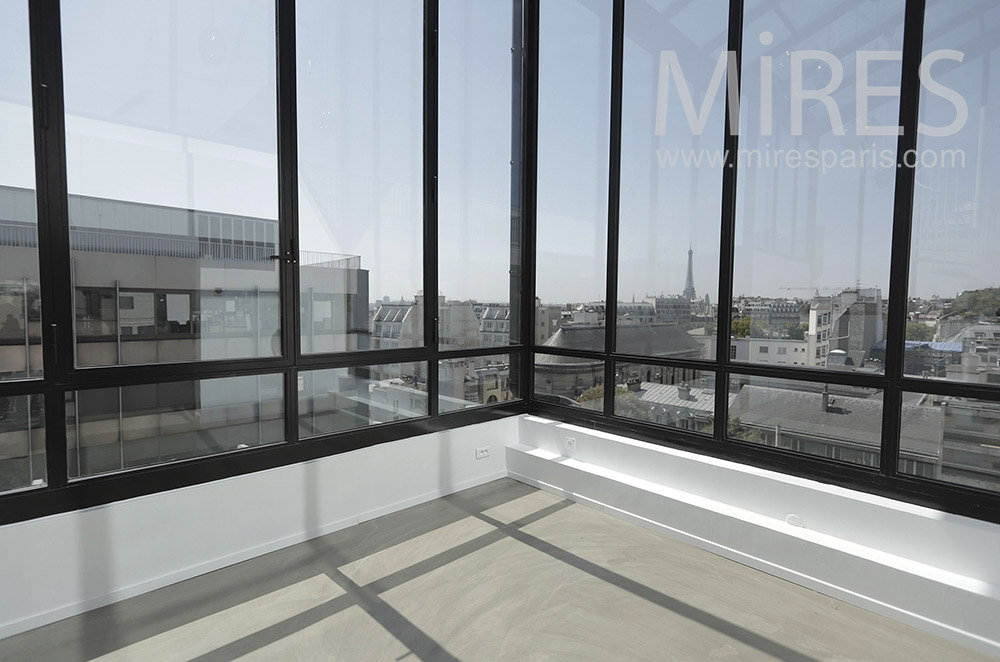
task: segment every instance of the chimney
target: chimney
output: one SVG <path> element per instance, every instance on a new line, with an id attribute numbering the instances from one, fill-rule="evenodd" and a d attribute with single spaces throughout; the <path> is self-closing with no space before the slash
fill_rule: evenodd
<path id="1" fill-rule="evenodd" d="M 829 408 L 829 394 L 828 389 L 825 385 L 824 390 L 821 397 L 821 412 L 827 412 Z"/>
<path id="2" fill-rule="evenodd" d="M 684 400 L 690 399 L 690 395 L 691 391 L 689 384 L 685 382 L 678 385 L 678 395 L 679 399 Z"/>

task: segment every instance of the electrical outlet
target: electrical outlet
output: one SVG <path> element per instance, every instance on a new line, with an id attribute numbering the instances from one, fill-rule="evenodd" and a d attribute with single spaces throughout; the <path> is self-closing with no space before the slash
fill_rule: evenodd
<path id="1" fill-rule="evenodd" d="M 576 441 L 574 437 L 565 437 L 565 446 L 568 451 L 572 451 L 576 449 Z"/>
<path id="2" fill-rule="evenodd" d="M 490 447 L 482 447 L 476 449 L 476 459 L 482 459 L 490 457 Z"/>

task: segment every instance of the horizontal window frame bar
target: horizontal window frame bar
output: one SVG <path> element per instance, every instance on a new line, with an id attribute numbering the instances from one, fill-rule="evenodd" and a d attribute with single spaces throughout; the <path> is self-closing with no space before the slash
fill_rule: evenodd
<path id="1" fill-rule="evenodd" d="M 962 382 L 950 382 L 945 380 L 904 377 L 898 381 L 900 392 L 910 392 L 946 396 L 981 399 L 982 400 L 1000 402 L 1000 385 L 994 386 L 987 384 L 981 384 Z"/>
<path id="2" fill-rule="evenodd" d="M 768 364 L 739 363 L 727 365 L 724 370 L 729 376 L 742 375 L 757 377 L 789 380 L 789 381 L 840 385 L 885 390 L 890 386 L 890 380 L 886 377 L 881 375 L 851 372 L 831 371 L 825 371 L 821 369 L 780 367 Z"/>
<path id="3" fill-rule="evenodd" d="M 0 398 L 5 397 L 16 397 L 20 396 L 42 394 L 59 389 L 41 379 L 33 379 L 31 380 L 12 380 L 8 382 L 0 382 Z"/>
<path id="4" fill-rule="evenodd" d="M 301 369 L 312 369 L 326 367 L 340 367 L 364 365 L 376 365 L 425 361 L 431 361 L 435 354 L 432 348 L 426 346 L 422 347 L 370 350 L 355 350 L 347 352 L 307 355 L 299 357 L 295 360 L 293 367 Z"/>

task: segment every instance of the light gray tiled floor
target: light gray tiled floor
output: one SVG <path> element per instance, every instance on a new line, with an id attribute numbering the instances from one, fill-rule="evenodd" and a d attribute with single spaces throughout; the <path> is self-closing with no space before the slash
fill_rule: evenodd
<path id="1" fill-rule="evenodd" d="M 698 661 L 776 660 L 802 662 L 987 660 L 983 656 L 943 640 L 505 478 L 64 621 L 0 641 L 0 661 L 115 660 L 388 660 L 589 660 Z"/>

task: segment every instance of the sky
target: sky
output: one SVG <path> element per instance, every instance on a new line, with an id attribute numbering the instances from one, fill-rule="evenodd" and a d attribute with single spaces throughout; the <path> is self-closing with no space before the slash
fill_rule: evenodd
<path id="1" fill-rule="evenodd" d="M 273 219 L 277 213 L 277 181 L 273 3 L 266 0 L 180 0 L 149 4 L 122 0 L 79 0 L 62 4 L 70 192 Z M 314 0 L 298 3 L 298 103 L 301 249 L 360 255 L 371 276 L 371 296 L 410 297 L 421 287 L 422 81 L 420 3 L 403 0 L 335 4 Z M 663 137 L 654 134 L 659 53 L 677 51 L 695 102 L 700 104 L 726 36 L 725 0 L 685 2 L 628 2 L 623 108 L 619 299 L 683 290 L 688 247 L 693 251 L 697 294 L 717 300 L 721 171 L 717 168 L 659 167 L 656 150 L 721 148 L 724 116 L 722 89 L 713 101 L 703 135 L 693 136 L 675 95 Z M 440 291 L 449 298 L 506 301 L 509 295 L 510 205 L 511 8 L 507 3 L 442 0 L 440 42 Z M 548 303 L 605 299 L 610 107 L 610 1 L 546 0 L 541 11 L 537 294 Z M 853 86 L 855 51 L 900 49 L 903 0 L 870 0 L 833 5 L 794 0 L 747 0 L 741 147 L 895 149 L 895 137 L 856 135 Z M 966 168 L 917 168 L 911 296 L 948 295 L 998 284 L 994 260 L 1000 246 L 994 155 L 1000 130 L 987 108 L 996 107 L 1000 72 L 991 35 L 1000 29 L 1000 8 L 988 1 L 928 0 L 925 51 L 949 47 L 967 53 L 965 61 L 935 64 L 934 77 L 967 99 L 970 120 L 955 137 L 919 139 L 920 149 L 965 149 Z M 887 286 L 894 178 L 892 169 L 840 169 L 812 178 L 808 169 L 741 169 L 737 202 L 735 294 L 808 297 L 816 287 Z M 0 4 L 0 185 L 33 186 L 25 0 Z M 844 63 L 845 79 L 836 98 L 849 135 L 834 137 L 823 105 L 806 102 L 805 136 L 791 137 L 787 125 L 790 50 L 829 49 Z M 775 136 L 759 135 L 760 56 L 772 57 Z M 925 92 L 920 120 L 940 127 L 955 114 L 949 102 Z M 894 125 L 898 109 L 895 97 L 873 100 L 868 122 Z M 871 65 L 871 85 L 898 85 L 899 63 Z M 806 87 L 821 87 L 831 74 L 820 65 L 805 72 Z M 765 31 L 774 37 L 766 46 L 758 37 Z"/>

